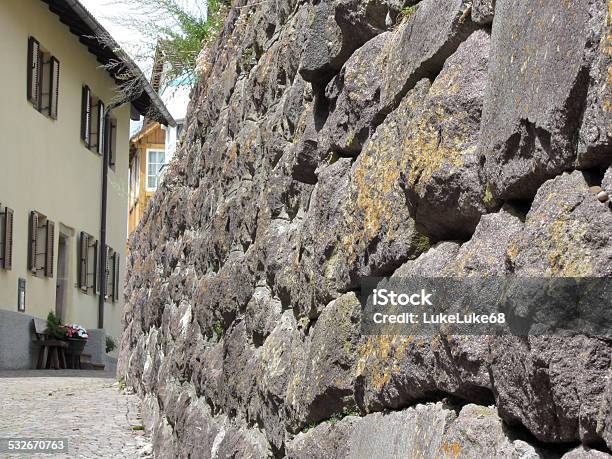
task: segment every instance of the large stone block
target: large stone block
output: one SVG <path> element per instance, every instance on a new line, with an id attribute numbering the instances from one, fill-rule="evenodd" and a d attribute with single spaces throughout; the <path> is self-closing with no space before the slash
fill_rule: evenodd
<path id="1" fill-rule="evenodd" d="M 485 157 L 485 174 L 494 197 L 505 199 L 531 199 L 542 183 L 574 165 L 577 153 L 576 148 L 581 116 L 584 109 L 589 82 L 589 71 L 593 58 L 591 50 L 596 47 L 600 39 L 603 22 L 603 2 L 595 0 L 582 0 L 572 3 L 557 0 L 545 2 L 498 0 L 495 9 L 496 19 L 493 23 L 489 84 L 483 115 L 481 150 Z"/>
<path id="2" fill-rule="evenodd" d="M 434 77 L 443 66 L 445 61 L 469 35 L 475 29 L 475 25 L 469 20 L 469 2 L 462 0 L 452 0 L 441 2 L 434 0 L 422 0 L 394 32 L 390 41 L 383 73 L 383 82 L 381 94 L 381 110 L 387 113 L 397 106 L 406 93 L 421 79 Z"/>
<path id="3" fill-rule="evenodd" d="M 489 34 L 484 31 L 477 31 L 470 36 L 445 63 L 443 68 L 432 84 L 423 102 L 412 107 L 405 117 L 403 130 L 399 139 L 403 157 L 407 160 L 402 171 L 401 182 L 406 192 L 418 229 L 435 239 L 464 239 L 472 234 L 482 214 L 495 205 L 480 177 L 480 165 L 477 150 L 480 127 L 480 118 L 487 79 L 487 65 L 489 53 Z"/>
<path id="4" fill-rule="evenodd" d="M 355 405 L 354 396 L 354 373 L 355 355 L 359 333 L 359 322 L 361 306 L 354 293 L 347 293 L 329 304 L 311 328 L 305 344 L 306 353 L 298 357 L 298 363 L 294 368 L 286 394 L 285 405 L 288 412 L 288 429 L 295 432 L 309 423 L 320 421 Z"/>

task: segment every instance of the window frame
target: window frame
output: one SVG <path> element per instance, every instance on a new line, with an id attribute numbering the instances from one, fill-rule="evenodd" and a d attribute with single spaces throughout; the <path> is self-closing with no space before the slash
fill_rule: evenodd
<path id="1" fill-rule="evenodd" d="M 26 99 L 33 107 L 37 111 L 52 120 L 58 120 L 59 91 L 60 73 L 60 61 L 49 51 L 41 46 L 39 42 L 33 35 L 28 36 L 27 59 L 27 83 Z"/>
<path id="2" fill-rule="evenodd" d="M 107 114 L 104 121 L 104 147 L 107 151 L 109 168 L 114 170 L 116 165 L 117 159 L 117 120 L 113 115 L 112 117 L 112 112 Z"/>
<path id="3" fill-rule="evenodd" d="M 13 243 L 14 235 L 13 237 L 14 225 L 14 210 L 6 206 L 0 206 L 0 268 L 8 271 L 12 269 L 13 249 Z"/>
<path id="4" fill-rule="evenodd" d="M 106 264 L 104 276 L 104 301 L 111 303 L 116 303 L 119 299 L 119 284 L 120 278 L 119 274 L 120 270 L 119 263 L 120 257 L 119 253 L 109 246 L 106 246 L 105 256 L 106 258 Z"/>
<path id="5" fill-rule="evenodd" d="M 38 111 L 41 89 L 41 58 L 40 43 L 34 36 L 29 36 L 28 39 L 27 64 L 27 92 L 26 96 L 29 103 Z"/>
<path id="6" fill-rule="evenodd" d="M 77 281 L 75 285 L 79 291 L 85 294 L 90 294 L 90 290 L 94 296 L 99 293 L 98 267 L 99 259 L 99 244 L 97 239 L 86 232 L 81 231 L 77 241 Z"/>
<path id="7" fill-rule="evenodd" d="M 128 171 L 129 174 L 128 181 L 130 189 L 129 198 L 129 207 L 131 212 L 138 201 L 140 193 L 140 150 L 137 150 L 129 166 Z"/>
<path id="8" fill-rule="evenodd" d="M 147 192 L 155 192 L 160 184 L 160 180 L 161 176 L 158 174 L 161 172 L 161 168 L 166 164 L 166 153 L 165 149 L 161 148 L 146 148 L 146 171 L 145 178 L 146 182 L 145 184 Z M 163 152 L 163 162 L 159 163 L 160 169 L 155 173 L 157 178 L 155 187 L 151 187 L 149 181 L 149 166 L 151 164 L 150 159 L 150 152 Z"/>
<path id="9" fill-rule="evenodd" d="M 92 110 L 92 95 L 90 87 L 85 84 L 82 86 L 81 109 L 81 128 L 80 137 L 83 144 L 87 149 L 91 149 L 91 132 Z"/>
<path id="10" fill-rule="evenodd" d="M 54 278 L 54 266 L 55 260 L 54 256 L 55 248 L 55 224 L 45 215 L 37 211 L 31 211 L 29 219 L 28 238 L 28 273 L 36 277 L 41 277 Z M 42 264 L 40 261 L 42 256 Z"/>

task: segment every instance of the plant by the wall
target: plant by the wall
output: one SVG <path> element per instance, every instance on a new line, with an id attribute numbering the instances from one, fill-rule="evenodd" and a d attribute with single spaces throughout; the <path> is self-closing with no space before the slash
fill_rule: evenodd
<path id="1" fill-rule="evenodd" d="M 110 17 L 114 22 L 134 31 L 136 36 L 144 37 L 138 43 L 130 47 L 130 53 L 138 65 L 147 67 L 145 74 L 153 72 L 154 65 L 161 65 L 163 69 L 160 85 L 160 93 L 167 88 L 174 88 L 178 85 L 193 85 L 197 80 L 195 72 L 197 58 L 203 47 L 217 36 L 222 26 L 228 7 L 224 0 L 193 0 L 189 2 L 178 0 L 113 0 L 114 5 L 121 6 L 121 10 L 130 12 L 119 17 Z M 141 89 L 126 87 L 121 90 L 127 95 Z M 103 42 L 110 37 L 96 37 Z M 109 64 L 109 66 L 122 65 L 118 62 Z"/>
<path id="2" fill-rule="evenodd" d="M 115 340 L 112 336 L 108 336 L 107 334 L 106 339 L 106 353 L 109 353 L 113 351 L 117 348 L 117 344 Z"/>
<path id="3" fill-rule="evenodd" d="M 46 329 L 47 334 L 55 339 L 64 339 L 66 336 L 66 330 L 54 313 L 50 311 L 47 317 L 47 331 Z"/>

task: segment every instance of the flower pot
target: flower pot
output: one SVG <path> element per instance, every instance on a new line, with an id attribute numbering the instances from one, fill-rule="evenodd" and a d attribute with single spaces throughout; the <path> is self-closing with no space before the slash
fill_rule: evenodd
<path id="1" fill-rule="evenodd" d="M 80 357 L 85 347 L 87 340 L 81 339 L 71 338 L 67 338 L 68 347 L 66 351 L 68 363 L 69 368 L 74 369 L 80 368 Z"/>
<path id="2" fill-rule="evenodd" d="M 68 343 L 68 347 L 66 351 L 67 354 L 76 355 L 81 355 L 85 347 L 87 341 L 82 339 L 68 338 L 67 341 Z"/>

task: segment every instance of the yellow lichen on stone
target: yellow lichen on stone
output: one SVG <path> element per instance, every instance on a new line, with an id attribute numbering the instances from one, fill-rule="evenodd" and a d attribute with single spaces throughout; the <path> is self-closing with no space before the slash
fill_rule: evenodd
<path id="1" fill-rule="evenodd" d="M 366 342 L 361 344 L 359 348 L 359 357 L 356 367 L 356 376 L 367 375 L 374 387 L 378 390 L 382 389 L 389 380 L 393 374 L 397 374 L 400 370 L 398 361 L 404 354 L 409 344 L 413 341 L 413 337 L 409 336 L 389 335 L 383 335 L 379 336 L 371 336 L 367 338 Z"/>
<path id="2" fill-rule="evenodd" d="M 537 244 L 546 250 L 547 254 L 547 260 L 550 267 L 550 274 L 559 277 L 587 277 L 592 275 L 593 268 L 590 262 L 590 254 L 583 239 L 587 231 L 587 224 L 573 220 L 560 218 L 550 225 L 549 232 L 549 238 L 546 240 L 538 240 Z"/>
<path id="3" fill-rule="evenodd" d="M 508 258 L 511 263 L 514 263 L 519 253 L 519 246 L 517 242 L 518 241 L 512 241 L 509 245 L 506 253 Z"/>
<path id="4" fill-rule="evenodd" d="M 493 205 L 494 201 L 494 199 L 492 191 L 492 187 L 490 183 L 486 183 L 483 200 L 486 205 Z"/>
<path id="5" fill-rule="evenodd" d="M 454 441 L 450 443 L 446 441 L 442 443 L 441 448 L 444 452 L 444 457 L 448 457 L 457 458 L 460 456 L 461 448 L 460 442 Z"/>
<path id="6" fill-rule="evenodd" d="M 460 81 L 463 75 L 462 70 L 458 65 L 454 64 L 439 75 L 432 84 L 429 94 L 434 97 L 443 96 L 448 97 L 457 93 L 460 88 Z"/>
<path id="7" fill-rule="evenodd" d="M 366 77 L 368 69 L 372 63 L 370 60 L 360 59 L 353 62 L 353 65 L 347 67 L 344 79 L 345 88 L 347 88 L 346 96 L 348 100 L 359 100 L 368 96 L 371 83 Z"/>
<path id="8" fill-rule="evenodd" d="M 402 168 L 402 162 L 398 161 L 394 139 L 397 126 L 394 122 L 388 122 L 383 129 L 379 129 L 377 137 L 369 143 L 358 159 L 351 175 L 351 199 L 344 213 L 344 220 L 347 228 L 355 228 L 356 219 L 359 224 L 354 230 L 344 235 L 342 239 L 342 245 L 350 263 L 368 242 L 381 234 L 381 229 L 386 228 L 388 237 L 392 237 L 393 230 L 399 226 L 400 221 L 405 216 L 393 210 L 402 199 L 402 191 L 399 186 L 399 175 Z"/>
<path id="9" fill-rule="evenodd" d="M 463 166 L 464 155 L 475 152 L 476 146 L 470 143 L 469 135 L 461 130 L 462 122 L 470 116 L 466 112 L 456 114 L 452 117 L 446 113 L 441 105 L 437 105 L 434 109 L 411 123 L 408 130 L 409 134 L 405 138 L 402 146 L 409 170 L 407 178 L 408 185 L 417 190 L 421 189 L 429 183 L 433 175 L 446 164 L 458 168 Z M 445 124 L 451 122 L 457 127 L 455 133 L 452 137 L 445 135 Z"/>

